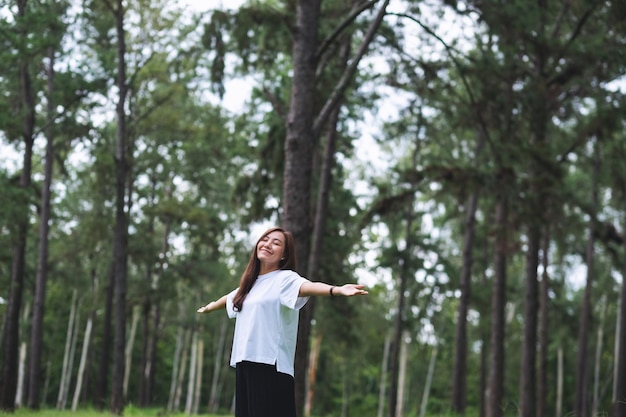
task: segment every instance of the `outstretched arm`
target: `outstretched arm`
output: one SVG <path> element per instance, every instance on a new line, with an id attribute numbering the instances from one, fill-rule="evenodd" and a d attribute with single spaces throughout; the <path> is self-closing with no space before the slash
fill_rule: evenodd
<path id="1" fill-rule="evenodd" d="M 207 313 L 221 309 L 224 309 L 226 306 L 227 295 L 222 296 L 222 297 L 215 301 L 213 301 L 204 306 L 197 309 L 198 314 L 199 313 Z"/>
<path id="2" fill-rule="evenodd" d="M 299 296 L 303 297 L 310 296 L 346 296 L 346 297 L 358 295 L 364 295 L 368 294 L 364 285 L 356 284 L 346 284 L 342 286 L 337 286 L 331 285 L 321 282 L 306 282 L 300 287 Z"/>

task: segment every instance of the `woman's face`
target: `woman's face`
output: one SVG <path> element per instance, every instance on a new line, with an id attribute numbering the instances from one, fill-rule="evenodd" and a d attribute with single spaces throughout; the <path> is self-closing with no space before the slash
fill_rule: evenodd
<path id="1" fill-rule="evenodd" d="M 266 266 L 276 266 L 277 269 L 284 254 L 285 248 L 285 237 L 283 233 L 279 231 L 274 231 L 261 238 L 257 245 L 256 250 L 257 257 L 261 263 Z"/>

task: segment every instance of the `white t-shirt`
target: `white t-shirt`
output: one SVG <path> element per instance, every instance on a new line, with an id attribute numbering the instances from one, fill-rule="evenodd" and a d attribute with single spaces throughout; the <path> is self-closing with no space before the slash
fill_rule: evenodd
<path id="1" fill-rule="evenodd" d="M 277 371 L 294 376 L 294 363 L 298 324 L 299 310 L 308 302 L 308 297 L 299 297 L 298 293 L 302 284 L 310 281 L 291 270 L 277 270 L 263 275 L 259 275 L 251 290 L 246 297 L 241 311 L 234 311 L 233 301 L 237 289 L 228 294 L 226 307 L 229 318 L 236 318 L 233 346 L 231 356 L 230 365 L 235 367 L 238 362 L 245 361 L 276 365 Z"/>

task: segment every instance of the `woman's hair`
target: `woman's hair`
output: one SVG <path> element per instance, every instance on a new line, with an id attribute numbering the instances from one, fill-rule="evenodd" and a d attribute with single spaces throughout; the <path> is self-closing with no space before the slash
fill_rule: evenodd
<path id="1" fill-rule="evenodd" d="M 296 256 L 294 239 L 291 233 L 279 227 L 275 227 L 269 229 L 263 233 L 254 246 L 248 263 L 241 277 L 239 288 L 234 297 L 233 302 L 235 311 L 241 311 L 243 307 L 243 302 L 253 286 L 260 272 L 260 261 L 257 255 L 257 248 L 260 241 L 271 233 L 277 231 L 282 233 L 284 237 L 284 250 L 283 257 L 279 264 L 279 269 L 292 270 L 296 270 Z"/>

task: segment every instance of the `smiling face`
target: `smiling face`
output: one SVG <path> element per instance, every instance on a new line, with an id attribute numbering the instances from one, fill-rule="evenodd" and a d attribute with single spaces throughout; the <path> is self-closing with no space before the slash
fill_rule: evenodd
<path id="1" fill-rule="evenodd" d="M 285 235 L 280 231 L 274 231 L 262 237 L 257 244 L 256 249 L 256 254 L 261 264 L 261 273 L 266 273 L 280 268 L 280 262 L 283 258 L 285 250 Z"/>

